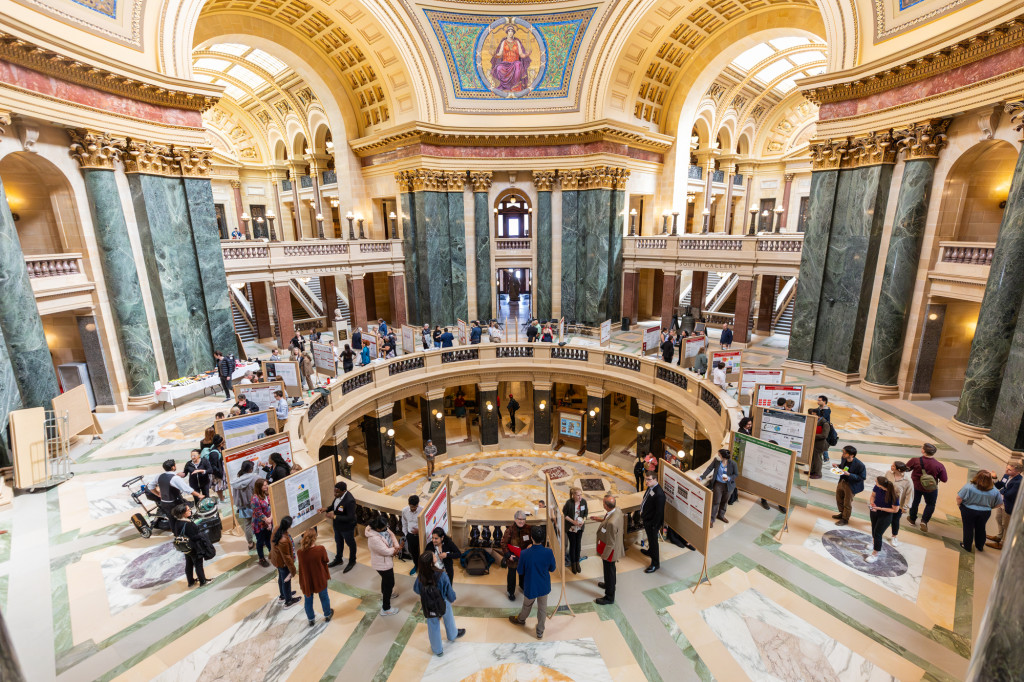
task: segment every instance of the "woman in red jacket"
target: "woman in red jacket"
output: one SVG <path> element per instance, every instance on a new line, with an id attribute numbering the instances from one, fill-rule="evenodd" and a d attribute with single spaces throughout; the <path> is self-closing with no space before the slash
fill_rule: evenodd
<path id="1" fill-rule="evenodd" d="M 304 596 L 304 607 L 310 627 L 314 625 L 315 619 L 313 607 L 314 595 L 319 595 L 322 610 L 324 614 L 325 622 L 330 622 L 333 615 L 333 610 L 330 605 L 328 590 L 328 582 L 330 578 L 327 553 L 324 547 L 316 543 L 318 532 L 315 525 L 304 532 L 301 538 L 300 547 L 297 553 L 300 588 Z"/>

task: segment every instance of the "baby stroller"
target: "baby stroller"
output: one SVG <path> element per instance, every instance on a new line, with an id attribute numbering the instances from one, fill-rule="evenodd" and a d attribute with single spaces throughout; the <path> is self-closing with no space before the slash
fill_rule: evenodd
<path id="1" fill-rule="evenodd" d="M 147 538 L 151 536 L 153 529 L 171 531 L 171 523 L 165 511 L 160 507 L 160 496 L 150 489 L 142 482 L 144 476 L 137 476 L 122 484 L 128 491 L 133 500 L 140 506 L 145 513 L 136 513 L 132 515 L 131 520 L 136 529 L 142 537 Z M 153 503 L 153 507 L 147 506 L 147 500 Z"/>

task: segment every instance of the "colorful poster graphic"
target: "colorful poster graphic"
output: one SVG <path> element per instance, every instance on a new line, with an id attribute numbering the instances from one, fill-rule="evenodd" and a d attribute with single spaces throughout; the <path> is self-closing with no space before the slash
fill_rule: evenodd
<path id="1" fill-rule="evenodd" d="M 229 481 L 236 478 L 244 461 L 253 461 L 256 473 L 265 479 L 266 475 L 261 468 L 268 465 L 270 455 L 275 452 L 279 453 L 288 464 L 292 465 L 292 454 L 290 444 L 290 439 L 288 435 L 277 435 L 255 441 L 247 446 L 234 450 L 226 451 L 224 455 L 225 463 Z"/>
<path id="2" fill-rule="evenodd" d="M 764 384 L 758 386 L 755 400 L 753 404 L 760 407 L 778 407 L 778 401 L 781 397 L 784 401 L 792 400 L 794 403 L 793 411 L 798 412 L 802 410 L 803 403 L 804 387 L 800 385 Z"/>
<path id="3" fill-rule="evenodd" d="M 756 384 L 774 384 L 781 383 L 784 379 L 784 369 L 744 369 L 741 373 L 740 390 L 740 395 L 751 395 Z"/>
<path id="4" fill-rule="evenodd" d="M 314 516 L 321 507 L 321 494 L 318 476 L 319 471 L 315 466 L 293 474 L 284 479 L 284 484 L 288 507 L 288 514 L 293 517 L 293 522 L 296 526 L 303 521 Z"/>
<path id="5" fill-rule="evenodd" d="M 713 367 L 716 362 L 721 362 L 725 363 L 726 371 L 727 374 L 739 373 L 741 369 L 741 363 L 742 351 L 712 351 L 711 361 L 708 367 Z"/>
<path id="6" fill-rule="evenodd" d="M 232 448 L 247 444 L 260 438 L 270 426 L 268 410 L 256 413 L 242 415 L 235 417 L 231 417 L 221 420 L 221 427 L 224 436 L 226 448 Z"/>
<path id="7" fill-rule="evenodd" d="M 759 430 L 757 437 L 765 441 L 774 441 L 782 446 L 798 452 L 802 452 L 806 425 L 806 417 L 802 414 L 765 408 L 762 412 Z"/>
<path id="8" fill-rule="evenodd" d="M 562 413 L 559 422 L 559 435 L 571 438 L 582 439 L 583 435 L 582 422 L 582 416 Z"/>

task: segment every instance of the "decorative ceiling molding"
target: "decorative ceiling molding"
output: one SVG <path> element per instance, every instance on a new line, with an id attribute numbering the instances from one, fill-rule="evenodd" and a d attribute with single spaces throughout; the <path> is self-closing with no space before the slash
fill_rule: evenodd
<path id="1" fill-rule="evenodd" d="M 927 2 L 923 0 L 873 0 L 872 5 L 874 20 L 874 44 L 880 43 L 912 30 L 922 24 L 937 20 L 941 17 L 964 8 L 979 1 L 977 0 L 945 0 L 941 3 Z"/>
<path id="2" fill-rule="evenodd" d="M 142 28 L 142 16 L 146 0 L 75 0 L 71 3 L 64 0 L 13 0 L 20 4 L 52 17 L 64 23 L 102 38 L 142 51 L 144 50 L 144 36 Z"/>

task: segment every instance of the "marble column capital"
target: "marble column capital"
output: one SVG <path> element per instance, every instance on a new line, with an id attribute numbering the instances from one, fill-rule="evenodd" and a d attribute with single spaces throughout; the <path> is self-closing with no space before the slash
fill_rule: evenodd
<path id="1" fill-rule="evenodd" d="M 560 184 L 563 191 L 574 191 L 579 189 L 582 172 L 581 170 L 560 170 L 557 175 L 557 179 Z"/>
<path id="2" fill-rule="evenodd" d="M 947 137 L 946 132 L 951 122 L 950 118 L 944 119 L 934 119 L 899 130 L 894 133 L 898 150 L 904 151 L 904 161 L 929 158 L 937 158 L 940 151 L 947 145 Z"/>
<path id="3" fill-rule="evenodd" d="M 489 171 L 481 171 L 477 172 L 470 172 L 470 180 L 474 193 L 484 193 L 488 192 L 492 184 L 493 178 L 493 173 Z"/>
<path id="4" fill-rule="evenodd" d="M 497 380 L 492 382 L 479 382 L 477 385 L 478 390 L 482 392 L 493 392 L 498 390 L 498 384 Z"/>
<path id="5" fill-rule="evenodd" d="M 894 164 L 898 149 L 893 132 L 890 128 L 884 131 L 876 131 L 865 135 L 852 138 L 849 143 L 847 153 L 841 164 L 841 168 L 857 168 L 881 164 Z"/>
<path id="6" fill-rule="evenodd" d="M 167 176 L 206 177 L 212 172 L 212 149 L 193 147 L 178 147 L 173 144 L 166 144 L 127 138 L 116 143 L 127 174 L 136 173 Z"/>
<path id="7" fill-rule="evenodd" d="M 793 173 L 785 173 L 784 175 L 784 179 L 785 183 L 791 183 L 796 175 Z"/>
<path id="8" fill-rule="evenodd" d="M 1006 103 L 1004 109 L 1006 113 L 1010 115 L 1011 122 L 1014 126 L 1014 129 L 1019 132 L 1024 136 L 1024 101 L 1011 101 Z"/>
<path id="9" fill-rule="evenodd" d="M 446 186 L 446 190 L 450 192 L 463 192 L 464 190 L 467 179 L 467 171 L 446 171 L 444 174 L 444 182 Z"/>
<path id="10" fill-rule="evenodd" d="M 555 181 L 556 171 L 533 171 L 533 180 L 535 187 L 538 192 L 547 191 L 551 191 Z"/>
<path id="11" fill-rule="evenodd" d="M 837 139 L 838 140 L 831 139 L 823 141 L 812 142 L 809 146 L 812 162 L 812 170 L 838 170 L 847 152 L 849 142 L 847 138 Z"/>
<path id="12" fill-rule="evenodd" d="M 78 163 L 81 168 L 107 169 L 112 170 L 114 166 L 114 161 L 120 158 L 121 152 L 117 145 L 122 142 L 105 133 L 92 131 L 84 129 L 68 129 L 67 131 L 71 141 L 70 148 L 70 154 Z"/>

